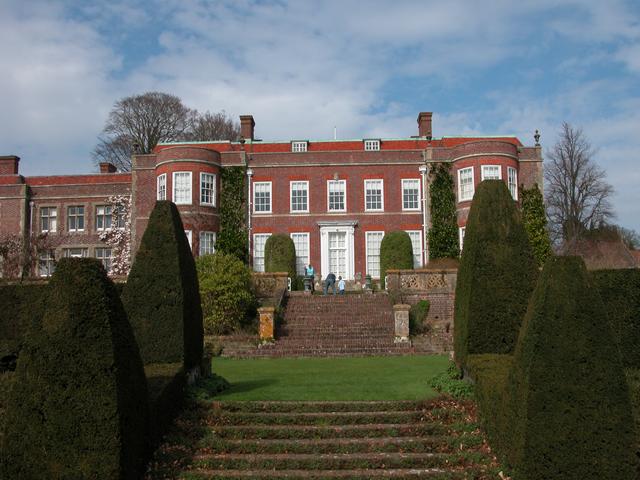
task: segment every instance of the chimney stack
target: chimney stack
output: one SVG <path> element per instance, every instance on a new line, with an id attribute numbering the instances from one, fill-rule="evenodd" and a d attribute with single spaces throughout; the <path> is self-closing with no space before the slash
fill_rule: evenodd
<path id="1" fill-rule="evenodd" d="M 110 173 L 115 173 L 117 170 L 116 166 L 109 162 L 100 162 L 99 165 L 101 174 Z"/>
<path id="2" fill-rule="evenodd" d="M 241 131 L 241 135 L 245 140 L 249 140 L 254 141 L 254 131 L 255 123 L 254 119 L 252 115 L 241 115 L 240 117 Z"/>
<path id="3" fill-rule="evenodd" d="M 432 139 L 432 112 L 420 112 L 417 119 L 419 135 L 421 137 L 426 137 L 427 141 Z"/>
<path id="4" fill-rule="evenodd" d="M 20 157 L 13 155 L 9 155 L 7 156 L 0 156 L 0 175 L 18 175 L 18 166 Z"/>

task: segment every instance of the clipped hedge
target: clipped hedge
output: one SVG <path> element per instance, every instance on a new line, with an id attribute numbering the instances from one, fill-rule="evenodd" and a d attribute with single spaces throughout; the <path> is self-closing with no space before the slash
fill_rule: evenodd
<path id="1" fill-rule="evenodd" d="M 604 302 L 606 314 L 611 326 L 614 338 L 619 348 L 623 363 L 628 368 L 640 368 L 640 269 L 620 269 L 618 270 L 600 270 L 591 272 L 594 284 Z"/>
<path id="2" fill-rule="evenodd" d="M 17 358 L 23 342 L 24 336 L 32 323 L 39 323 L 44 311 L 49 286 L 45 284 L 21 284 L 19 285 L 8 285 L 0 286 L 0 334 L 0 372 L 8 370 L 14 370 Z"/>
<path id="3" fill-rule="evenodd" d="M 184 404 L 187 379 L 183 364 L 177 363 L 146 365 L 144 369 L 147 380 L 149 395 L 149 409 L 150 429 L 149 436 L 153 447 L 160 442 L 162 435 L 166 432 Z"/>
<path id="4" fill-rule="evenodd" d="M 296 275 L 296 254 L 294 242 L 289 236 L 282 234 L 274 234 L 269 236 L 265 243 L 264 249 L 265 261 L 265 272 L 286 272 L 290 278 L 295 279 Z"/>
<path id="5" fill-rule="evenodd" d="M 427 318 L 430 307 L 430 302 L 427 300 L 419 300 L 416 304 L 411 306 L 409 313 L 409 330 L 411 335 L 422 334 L 426 329 L 424 323 Z"/>
<path id="6" fill-rule="evenodd" d="M 203 351 L 203 332 L 201 302 L 195 264 L 178 210 L 171 201 L 158 201 L 153 210 L 122 294 L 122 299 L 137 339 L 144 364 L 183 362 L 187 370 L 200 365 Z"/>
<path id="7" fill-rule="evenodd" d="M 561 478 L 568 480 L 636 479 L 634 452 L 633 422 L 629 393 L 620 357 L 608 324 L 602 301 L 590 282 L 583 260 L 578 257 L 552 257 L 546 263 L 526 314 L 515 353 L 510 378 L 510 396 L 513 408 L 513 416 L 509 430 L 512 436 L 507 454 L 519 479 Z"/>
<path id="8" fill-rule="evenodd" d="M 410 236 L 404 231 L 397 230 L 385 233 L 380 246 L 380 276 L 382 288 L 385 287 L 385 281 L 386 271 L 390 269 L 413 269 L 413 249 Z"/>
<path id="9" fill-rule="evenodd" d="M 513 351 L 529 297 L 534 287 L 538 271 L 520 214 L 504 182 L 499 180 L 485 180 L 477 187 L 467 222 L 464 246 L 458 272 L 455 299 L 454 338 L 456 361 L 459 365 L 464 365 L 468 354 L 496 353 L 505 354 Z"/>
<path id="10" fill-rule="evenodd" d="M 139 478 L 143 472 L 146 453 L 147 389 L 141 358 L 119 297 L 100 263 L 93 259 L 61 259 L 50 282 L 50 292 L 41 327 L 28 331 L 15 374 L 15 382 L 9 396 L 0 464 L 0 477 L 39 479 L 64 478 Z"/>

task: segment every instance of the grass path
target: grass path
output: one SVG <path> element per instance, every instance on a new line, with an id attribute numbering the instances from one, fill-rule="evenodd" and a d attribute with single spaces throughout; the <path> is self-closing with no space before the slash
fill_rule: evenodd
<path id="1" fill-rule="evenodd" d="M 267 401 L 285 400 L 328 401 L 381 400 L 422 400 L 434 397 L 438 394 L 427 384 L 430 378 L 446 370 L 449 357 L 442 355 L 432 356 L 329 358 L 237 359 L 213 358 L 213 371 L 231 383 L 231 388 L 217 396 L 215 400 L 226 401 L 238 400 Z"/>

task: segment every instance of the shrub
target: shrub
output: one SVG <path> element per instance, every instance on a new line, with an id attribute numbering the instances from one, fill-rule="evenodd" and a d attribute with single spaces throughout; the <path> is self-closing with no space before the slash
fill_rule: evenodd
<path id="1" fill-rule="evenodd" d="M 534 256 L 539 266 L 543 266 L 548 257 L 552 255 L 551 243 L 547 229 L 547 218 L 542 193 L 537 184 L 529 189 L 522 189 L 521 192 L 522 211 L 523 223 L 531 245 Z"/>
<path id="2" fill-rule="evenodd" d="M 430 302 L 427 300 L 420 300 L 416 304 L 411 306 L 409 313 L 409 326 L 410 334 L 413 335 L 424 333 L 426 329 L 424 322 L 427 318 L 430 307 Z"/>
<path id="3" fill-rule="evenodd" d="M 455 398 L 465 399 L 473 397 L 474 387 L 469 381 L 463 379 L 462 371 L 458 368 L 454 362 L 450 362 L 447 371 L 435 376 L 429 381 L 429 385 L 440 393 L 447 394 Z"/>
<path id="4" fill-rule="evenodd" d="M 143 470 L 146 446 L 147 406 L 147 387 L 140 355 L 134 337 L 118 295 L 100 263 L 93 259 L 61 259 L 50 282 L 51 291 L 40 329 L 31 329 L 27 335 L 15 375 L 15 382 L 10 394 L 3 441 L 0 477 L 37 479 L 66 478 L 139 478 Z"/>
<path id="5" fill-rule="evenodd" d="M 453 180 L 450 173 L 448 164 L 442 163 L 435 166 L 432 171 L 432 177 L 429 191 L 430 199 L 431 227 L 428 234 L 429 242 L 429 253 L 430 259 L 445 258 L 458 258 L 460 251 L 458 234 L 457 215 Z"/>
<path id="6" fill-rule="evenodd" d="M 197 268 L 198 272 L 203 304 L 204 323 L 207 334 L 224 334 L 229 333 L 247 324 L 253 314 L 255 316 L 255 299 L 252 288 L 251 271 L 239 260 L 233 255 L 218 252 L 212 255 L 205 255 L 197 259 Z"/>
<path id="7" fill-rule="evenodd" d="M 619 348 L 623 363 L 627 368 L 640 368 L 640 269 L 620 269 L 618 270 L 601 270 L 591 272 L 594 283 L 604 302 L 605 308 L 614 338 Z"/>
<path id="8" fill-rule="evenodd" d="M 152 363 L 171 363 L 183 361 L 187 370 L 200 364 L 203 350 L 203 337 L 202 314 L 197 275 L 193 258 L 178 210 L 172 202 L 158 201 L 151 215 L 122 295 L 123 301 L 140 347 L 140 351 L 145 365 Z"/>
<path id="9" fill-rule="evenodd" d="M 552 257 L 546 263 L 524 319 L 510 377 L 511 396 L 514 414 L 510 429 L 514 432 L 509 456 L 520 479 L 558 478 L 582 480 L 595 479 L 636 479 L 633 449 L 633 423 L 628 389 L 621 361 L 608 324 L 603 304 L 597 292 L 590 284 L 584 262 L 578 257 Z"/>
<path id="10" fill-rule="evenodd" d="M 296 277 L 296 255 L 295 246 L 292 239 L 288 236 L 283 234 L 275 234 L 268 237 L 265 243 L 264 251 L 265 259 L 265 272 L 287 272 L 288 276 L 293 279 Z"/>
<path id="11" fill-rule="evenodd" d="M 386 271 L 390 269 L 413 269 L 413 250 L 410 237 L 405 231 L 392 231 L 385 234 L 380 245 L 380 275 L 382 288 L 384 288 L 384 280 L 386 275 Z"/>
<path id="12" fill-rule="evenodd" d="M 153 446 L 157 445 L 181 409 L 184 403 L 187 378 L 182 362 L 170 364 L 153 364 L 145 366 L 145 373 L 147 380 L 149 395 L 149 409 L 150 429 L 149 436 Z"/>
<path id="13" fill-rule="evenodd" d="M 246 173 L 245 167 L 224 167 L 221 171 L 220 212 L 220 229 L 216 242 L 216 251 L 231 254 L 246 263 L 248 259 L 247 232 L 245 223 L 246 213 L 245 195 L 246 187 L 245 183 Z"/>
<path id="14" fill-rule="evenodd" d="M 492 353 L 509 353 L 513 350 L 530 295 L 535 284 L 538 270 L 517 208 L 504 182 L 497 180 L 487 180 L 480 183 L 475 194 L 467 222 L 464 248 L 458 272 L 455 299 L 454 341 L 457 364 L 464 365 L 467 354 Z"/>

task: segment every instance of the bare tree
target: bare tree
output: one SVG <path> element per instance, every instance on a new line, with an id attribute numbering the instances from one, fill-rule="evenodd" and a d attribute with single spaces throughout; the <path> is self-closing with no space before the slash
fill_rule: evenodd
<path id="1" fill-rule="evenodd" d="M 131 157 L 133 153 L 133 141 L 130 137 L 122 136 L 111 137 L 101 136 L 98 139 L 98 143 L 92 152 L 92 156 L 96 164 L 106 162 L 111 163 L 117 167 L 120 171 L 129 171 L 131 168 Z"/>
<path id="2" fill-rule="evenodd" d="M 634 229 L 630 229 L 619 226 L 618 230 L 621 237 L 626 246 L 631 250 L 640 249 L 640 234 L 636 231 Z"/>
<path id="3" fill-rule="evenodd" d="M 615 216 L 611 204 L 610 199 L 614 192 L 613 187 L 605 181 L 606 172 L 596 165 L 593 159 L 595 152 L 580 128 L 575 128 L 565 122 L 562 126 L 559 140 L 547 154 L 548 162 L 545 167 L 546 197 L 549 226 L 554 242 L 569 241 L 581 237 L 584 232 L 609 222 Z"/>
<path id="4" fill-rule="evenodd" d="M 187 134 L 186 138 L 191 141 L 229 140 L 235 140 L 239 138 L 240 134 L 240 126 L 238 122 L 234 122 L 232 118 L 228 116 L 225 111 L 214 113 L 208 111 L 203 114 L 198 114 L 193 123 L 191 130 Z"/>

